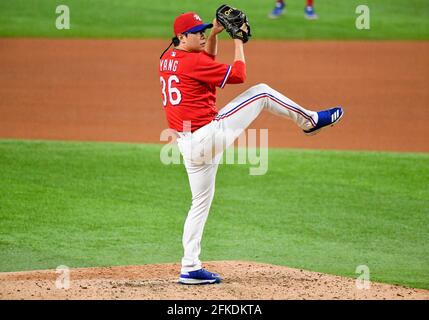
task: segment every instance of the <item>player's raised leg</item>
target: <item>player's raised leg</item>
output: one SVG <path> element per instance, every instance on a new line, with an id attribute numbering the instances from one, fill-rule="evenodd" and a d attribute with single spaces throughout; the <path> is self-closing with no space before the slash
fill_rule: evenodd
<path id="1" fill-rule="evenodd" d="M 297 124 L 306 134 L 310 135 L 316 133 L 325 126 L 336 124 L 342 117 L 343 111 L 341 107 L 333 108 L 317 112 L 308 110 L 298 104 L 264 83 L 252 87 L 237 97 L 221 110 L 214 121 L 219 123 L 217 125 L 218 132 L 222 132 L 223 136 L 219 134 L 224 140 L 227 139 L 226 148 L 258 117 L 261 112 L 265 109 L 274 114 L 288 118 Z"/>
<path id="2" fill-rule="evenodd" d="M 246 128 L 258 117 L 261 112 L 265 109 L 274 114 L 285 117 L 293 121 L 300 127 L 305 130 L 316 126 L 318 118 L 317 113 L 306 109 L 269 86 L 265 84 L 259 84 L 250 88 L 230 102 L 227 106 L 220 110 L 218 116 L 214 119 L 217 121 L 228 123 L 227 128 L 235 129 Z"/>

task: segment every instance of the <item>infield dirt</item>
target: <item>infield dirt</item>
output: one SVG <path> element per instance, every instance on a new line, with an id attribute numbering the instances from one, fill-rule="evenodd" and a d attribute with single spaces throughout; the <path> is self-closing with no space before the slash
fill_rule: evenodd
<path id="1" fill-rule="evenodd" d="M 276 117 L 266 112 L 253 124 L 252 128 L 269 128 L 269 147 L 280 147 L 318 149 L 407 151 L 428 152 L 429 120 L 429 42 L 386 42 L 278 41 L 253 41 L 246 44 L 248 80 L 244 85 L 230 85 L 218 90 L 218 109 L 222 107 L 244 90 L 257 83 L 266 83 L 308 109 L 319 110 L 329 106 L 344 105 L 345 117 L 340 125 L 317 136 L 307 137 L 290 121 Z M 158 71 L 160 54 L 169 41 L 151 40 L 56 40 L 34 39 L 0 39 L 0 138 L 144 142 L 160 143 L 160 133 L 167 125 L 162 107 Z M 232 63 L 233 47 L 230 41 L 221 41 L 218 61 Z"/>

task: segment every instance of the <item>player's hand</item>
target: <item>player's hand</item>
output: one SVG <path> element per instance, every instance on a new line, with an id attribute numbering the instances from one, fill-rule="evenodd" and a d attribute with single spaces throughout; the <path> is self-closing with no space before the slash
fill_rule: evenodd
<path id="1" fill-rule="evenodd" d="M 212 27 L 211 33 L 214 35 L 221 33 L 224 29 L 224 27 L 220 24 L 216 18 L 215 18 L 212 23 L 213 25 L 213 29 Z"/>

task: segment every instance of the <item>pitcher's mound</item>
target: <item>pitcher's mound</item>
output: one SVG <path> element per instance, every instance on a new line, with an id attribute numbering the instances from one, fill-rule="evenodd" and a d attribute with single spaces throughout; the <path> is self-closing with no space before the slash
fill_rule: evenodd
<path id="1" fill-rule="evenodd" d="M 267 264 L 237 261 L 223 261 L 206 263 L 205 267 L 209 270 L 220 273 L 225 280 L 220 284 L 199 286 L 185 286 L 177 283 L 179 264 L 164 264 L 118 267 L 70 269 L 69 277 L 69 289 L 56 287 L 67 285 L 67 273 L 56 273 L 56 270 L 4 273 L 0 273 L 0 299 L 160 299 L 240 299 L 244 300 L 261 299 L 422 299 L 429 300 L 429 291 L 385 284 L 371 283 L 369 289 L 358 289 L 355 279 L 346 278 Z"/>

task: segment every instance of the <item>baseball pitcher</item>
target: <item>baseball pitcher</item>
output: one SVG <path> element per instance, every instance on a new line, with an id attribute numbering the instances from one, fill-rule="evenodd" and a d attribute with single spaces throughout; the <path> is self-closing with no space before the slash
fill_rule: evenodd
<path id="1" fill-rule="evenodd" d="M 343 117 L 343 108 L 337 107 L 317 112 L 305 109 L 282 94 L 265 84 L 259 84 L 250 88 L 234 99 L 219 111 L 216 106 L 216 87 L 223 88 L 227 84 L 243 83 L 246 78 L 246 67 L 244 51 L 244 45 L 251 37 L 249 21 L 244 12 L 223 4 L 216 12 L 216 17 L 212 23 L 204 23 L 195 12 L 187 12 L 177 17 L 174 22 L 173 49 L 167 48 L 161 56 L 159 68 L 162 101 L 169 127 L 176 133 L 178 146 L 183 157 L 192 195 L 192 203 L 185 222 L 182 241 L 184 252 L 179 282 L 183 284 L 205 284 L 220 283 L 221 277 L 217 274 L 205 270 L 199 258 L 203 231 L 214 195 L 216 174 L 223 152 L 259 115 L 264 109 L 276 115 L 290 119 L 308 135 L 315 134 L 323 128 L 337 123 Z M 217 35 L 225 30 L 234 41 L 235 53 L 232 64 L 225 64 L 216 61 L 218 46 Z M 206 36 L 206 29 L 211 29 L 210 35 Z"/>

